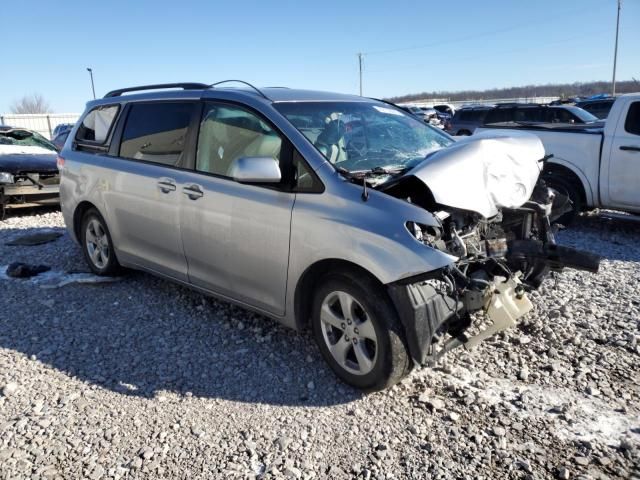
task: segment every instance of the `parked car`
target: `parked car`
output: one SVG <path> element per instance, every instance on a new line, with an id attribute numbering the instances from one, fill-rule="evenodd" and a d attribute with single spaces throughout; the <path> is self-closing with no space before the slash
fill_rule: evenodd
<path id="1" fill-rule="evenodd" d="M 419 107 L 423 113 L 423 120 L 427 123 L 437 128 L 444 129 L 444 124 L 440 117 L 439 112 L 433 108 L 423 107 Z"/>
<path id="2" fill-rule="evenodd" d="M 483 124 L 484 118 L 493 107 L 483 105 L 481 106 L 476 106 L 464 107 L 456 111 L 453 117 L 449 123 L 445 124 L 445 131 L 451 135 L 460 136 L 465 136 L 472 135 L 477 127 Z"/>
<path id="3" fill-rule="evenodd" d="M 608 98 L 598 99 L 591 99 L 583 100 L 576 102 L 575 106 L 576 106 L 590 113 L 599 119 L 606 119 L 614 103 L 615 99 L 613 96 Z"/>
<path id="4" fill-rule="evenodd" d="M 558 123 L 587 124 L 598 122 L 598 118 L 576 106 L 568 105 L 555 105 L 523 104 L 498 104 L 484 117 L 483 125 L 488 125 L 497 123 L 512 122 L 545 123 Z"/>
<path id="5" fill-rule="evenodd" d="M 636 93 L 617 97 L 604 126 L 591 124 L 575 125 L 565 125 L 543 124 L 531 126 L 491 126 L 480 130 L 503 128 L 533 133 L 539 137 L 544 145 L 546 152 L 554 155 L 545 164 L 543 175 L 545 182 L 563 197 L 568 197 L 572 203 L 563 202 L 554 206 L 555 210 L 563 209 L 567 210 L 561 219 L 562 223 L 569 223 L 576 213 L 589 208 L 606 208 L 640 214 L 640 120 L 640 94 Z"/>
<path id="6" fill-rule="evenodd" d="M 442 114 L 448 115 L 449 117 L 453 117 L 454 113 L 455 115 L 456 108 L 449 104 L 438 104 L 433 106 L 433 108 Z"/>
<path id="7" fill-rule="evenodd" d="M 69 130 L 63 131 L 56 136 L 52 141 L 52 142 L 58 151 L 60 151 L 64 145 L 71 131 L 69 128 Z"/>
<path id="8" fill-rule="evenodd" d="M 424 121 L 426 121 L 425 113 L 420 107 L 409 105 L 395 105 L 399 108 L 415 116 Z"/>
<path id="9" fill-rule="evenodd" d="M 0 126 L 0 217 L 4 218 L 6 209 L 11 209 L 54 204 L 58 203 L 59 177 L 56 161 L 56 150 L 53 144 L 37 133 L 21 128 L 16 128 L 5 126 Z"/>
<path id="10" fill-rule="evenodd" d="M 53 131 L 51 137 L 55 138 L 61 134 L 69 131 L 73 128 L 74 124 L 72 123 L 61 123 L 57 125 L 56 126 Z"/>
<path id="11" fill-rule="evenodd" d="M 69 233 L 80 245 L 89 268 L 98 275 L 113 275 L 122 267 L 141 269 L 252 309 L 299 330 L 310 328 L 324 358 L 340 378 L 359 389 L 376 390 L 396 383 L 411 370 L 414 363 L 432 364 L 457 345 L 470 348 L 491 335 L 510 326 L 533 307 L 525 291 L 536 288 L 551 269 L 567 266 L 597 270 L 598 257 L 555 244 L 546 215 L 552 201 L 551 193 L 537 181 L 544 147 L 533 134 L 489 135 L 457 141 L 387 103 L 356 96 L 280 88 L 224 88 L 222 82 L 210 87 L 204 84 L 168 84 L 117 90 L 89 104 L 60 155 L 62 211 Z M 486 311 L 490 325 L 475 333 L 480 314 Z"/>

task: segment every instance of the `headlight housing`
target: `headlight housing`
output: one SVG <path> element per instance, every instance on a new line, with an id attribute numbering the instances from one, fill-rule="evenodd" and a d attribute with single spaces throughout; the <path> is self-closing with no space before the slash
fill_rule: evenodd
<path id="1" fill-rule="evenodd" d="M 15 180 L 13 175 L 7 172 L 0 172 L 0 184 L 11 184 L 15 183 Z"/>
<path id="2" fill-rule="evenodd" d="M 513 164 L 495 161 L 489 161 L 487 167 L 486 173 L 488 191 L 498 207 L 515 208 L 519 207 L 527 201 L 532 193 L 522 175 Z"/>
<path id="3" fill-rule="evenodd" d="M 407 221 L 405 224 L 406 229 L 412 237 L 420 243 L 432 246 L 440 240 L 442 233 L 440 229 L 432 226 L 428 226 L 412 221 Z"/>

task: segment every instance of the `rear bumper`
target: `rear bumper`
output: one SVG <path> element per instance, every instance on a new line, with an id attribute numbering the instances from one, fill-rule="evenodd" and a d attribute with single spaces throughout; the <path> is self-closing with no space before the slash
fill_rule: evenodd
<path id="1" fill-rule="evenodd" d="M 59 204 L 59 184 L 38 186 L 36 185 L 14 185 L 10 184 L 0 186 L 0 205 L 7 209 L 21 208 L 46 205 L 54 205 Z"/>

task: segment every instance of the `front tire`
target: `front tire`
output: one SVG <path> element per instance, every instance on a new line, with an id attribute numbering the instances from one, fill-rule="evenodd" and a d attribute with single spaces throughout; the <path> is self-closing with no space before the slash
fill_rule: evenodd
<path id="1" fill-rule="evenodd" d="M 584 208 L 584 204 L 578 188 L 570 181 L 558 175 L 548 173 L 543 178 L 547 186 L 555 192 L 560 195 L 568 198 L 571 203 L 570 209 L 552 222 L 568 226 L 574 221 L 577 216 Z M 566 206 L 559 203 L 560 199 L 557 200 L 554 200 L 554 204 L 552 207 L 552 215 L 554 210 L 558 211 Z"/>
<path id="2" fill-rule="evenodd" d="M 96 274 L 102 276 L 109 276 L 117 274 L 121 271 L 121 267 L 117 259 L 113 246 L 113 242 L 108 228 L 104 219 L 97 210 L 92 208 L 85 213 L 82 220 L 80 233 L 82 250 L 86 261 L 91 270 Z"/>
<path id="3" fill-rule="evenodd" d="M 411 371 L 412 363 L 408 350 L 404 333 L 396 312 L 385 290 L 373 280 L 361 275 L 333 274 L 324 278 L 315 293 L 312 310 L 312 325 L 314 337 L 326 361 L 339 378 L 349 385 L 367 391 L 382 390 L 395 384 Z"/>

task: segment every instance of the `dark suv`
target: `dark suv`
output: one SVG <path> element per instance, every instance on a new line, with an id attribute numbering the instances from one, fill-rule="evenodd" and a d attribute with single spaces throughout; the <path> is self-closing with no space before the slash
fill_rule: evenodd
<path id="1" fill-rule="evenodd" d="M 587 100 L 576 102 L 576 106 L 590 113 L 600 119 L 606 119 L 616 98 L 611 97 L 611 98 Z"/>
<path id="2" fill-rule="evenodd" d="M 485 117 L 492 109 L 492 106 L 486 106 L 463 107 L 462 109 L 456 111 L 452 119 L 445 124 L 445 131 L 451 135 L 462 136 L 472 135 L 477 127 L 483 125 Z"/>
<path id="3" fill-rule="evenodd" d="M 576 106 L 564 105 L 515 104 L 501 104 L 493 108 L 484 118 L 484 125 L 499 123 L 512 122 L 541 123 L 558 123 L 585 124 L 598 121 L 597 117 Z"/>

